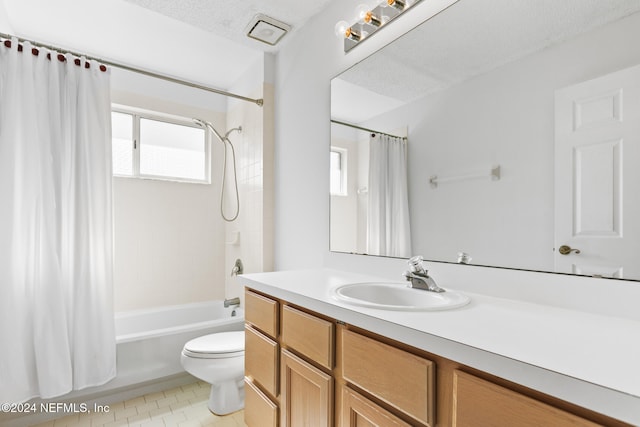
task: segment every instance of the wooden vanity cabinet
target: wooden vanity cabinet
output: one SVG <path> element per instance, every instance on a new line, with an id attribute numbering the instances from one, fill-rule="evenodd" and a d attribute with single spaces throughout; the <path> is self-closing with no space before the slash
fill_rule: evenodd
<path id="1" fill-rule="evenodd" d="M 278 385 L 279 377 L 278 372 L 279 350 L 279 346 L 277 342 L 262 334 L 258 331 L 247 325 L 245 329 L 245 369 L 246 375 L 261 386 L 268 394 L 274 398 L 278 395 Z"/>
<path id="2" fill-rule="evenodd" d="M 335 322 L 301 310 L 284 302 L 281 307 L 281 330 L 280 341 L 282 349 L 280 369 L 282 390 L 280 400 L 282 427 L 312 426 L 325 427 L 334 426 L 334 383 L 333 372 L 334 362 Z"/>
<path id="3" fill-rule="evenodd" d="M 435 426 L 435 366 L 433 362 L 426 359 L 350 330 L 346 329 L 341 331 L 341 342 L 339 355 L 342 378 L 348 383 L 366 392 L 419 422 L 423 425 L 430 426 Z"/>
<path id="4" fill-rule="evenodd" d="M 271 427 L 277 427 L 279 415 L 278 408 L 279 382 L 279 359 L 280 349 L 277 341 L 279 320 L 278 321 L 279 303 L 275 300 L 248 290 L 245 293 L 245 423 L 250 426 Z"/>
<path id="5" fill-rule="evenodd" d="M 303 359 L 288 351 L 283 348 L 281 359 L 281 376 L 282 392 L 280 401 L 282 414 L 282 426 L 325 426 L 333 426 L 333 377 L 310 364 Z"/>
<path id="6" fill-rule="evenodd" d="M 453 376 L 453 400 L 452 427 L 481 427 L 486 426 L 529 427 L 550 426 L 557 427 L 573 427 L 577 426 L 592 427 L 600 425 L 583 418 L 493 383 L 456 369 Z"/>
<path id="7" fill-rule="evenodd" d="M 279 303 L 275 300 L 249 290 L 245 291 L 245 318 L 246 322 L 264 334 L 274 339 L 277 338 L 279 330 Z"/>
<path id="8" fill-rule="evenodd" d="M 330 427 L 334 425 L 334 382 L 333 373 L 335 354 L 335 322 L 315 315 L 251 290 L 245 290 L 245 385 L 245 423 L 250 427 L 280 426 L 285 427 Z"/>
<path id="9" fill-rule="evenodd" d="M 282 305 L 282 326 L 281 341 L 284 346 L 293 349 L 310 360 L 329 370 L 333 369 L 334 353 L 334 335 L 335 328 L 334 323 L 305 312 L 288 305 Z"/>
<path id="10" fill-rule="evenodd" d="M 247 426 L 278 427 L 278 406 L 257 387 L 256 384 L 247 377 L 245 377 L 245 404 L 244 421 Z"/>
<path id="11" fill-rule="evenodd" d="M 378 426 L 401 427 L 411 427 L 411 425 L 353 390 L 343 385 L 341 392 L 341 411 L 339 421 L 339 425 L 345 427 L 374 427 Z"/>
<path id="12" fill-rule="evenodd" d="M 246 330 L 245 371 L 246 376 L 245 423 L 250 427 L 332 427 L 397 427 L 474 427 L 603 426 L 620 427 L 629 425 L 447 359 L 293 305 L 247 289 L 245 301 Z"/>

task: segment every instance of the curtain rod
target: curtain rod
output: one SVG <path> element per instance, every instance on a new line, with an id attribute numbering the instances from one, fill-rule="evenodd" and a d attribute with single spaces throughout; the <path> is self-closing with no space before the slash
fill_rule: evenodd
<path id="1" fill-rule="evenodd" d="M 362 127 L 352 124 L 331 119 L 331 123 L 342 125 L 360 130 L 384 135 L 393 137 L 402 138 L 407 138 L 400 136 L 386 133 L 375 130 Z"/>
<path id="2" fill-rule="evenodd" d="M 15 37 L 19 42 L 27 42 L 36 47 L 44 48 L 58 52 L 97 61 L 101 63 L 109 66 L 163 80 L 206 91 L 254 103 L 259 106 L 263 106 L 263 99 L 256 99 L 243 96 L 189 81 L 154 72 L 112 61 L 102 59 L 49 45 L 28 39 L 0 32 L 0 38 L 4 38 L 10 40 Z"/>

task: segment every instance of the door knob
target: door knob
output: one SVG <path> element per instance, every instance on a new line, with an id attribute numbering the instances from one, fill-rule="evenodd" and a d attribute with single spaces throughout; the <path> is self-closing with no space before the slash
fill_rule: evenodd
<path id="1" fill-rule="evenodd" d="M 580 254 L 580 250 L 579 249 L 571 248 L 572 247 L 565 245 L 563 245 L 559 247 L 559 253 L 563 255 L 567 255 L 571 253 L 571 252 L 575 252 L 576 254 Z"/>

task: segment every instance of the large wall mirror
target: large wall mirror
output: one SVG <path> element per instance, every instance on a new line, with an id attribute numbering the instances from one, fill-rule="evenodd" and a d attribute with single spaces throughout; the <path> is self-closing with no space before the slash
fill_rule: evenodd
<path id="1" fill-rule="evenodd" d="M 461 0 L 331 80 L 331 251 L 400 257 L 421 254 L 428 260 L 636 280 L 640 280 L 640 42 L 640 0 Z"/>

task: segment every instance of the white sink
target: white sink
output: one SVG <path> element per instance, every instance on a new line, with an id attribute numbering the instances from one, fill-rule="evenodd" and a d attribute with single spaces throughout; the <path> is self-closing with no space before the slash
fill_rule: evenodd
<path id="1" fill-rule="evenodd" d="M 464 306 L 470 302 L 470 297 L 457 292 L 449 291 L 440 293 L 411 288 L 406 283 L 380 282 L 366 282 L 342 285 L 334 289 L 334 298 L 342 302 L 355 305 L 387 310 L 410 311 L 425 311 L 448 310 Z"/>

